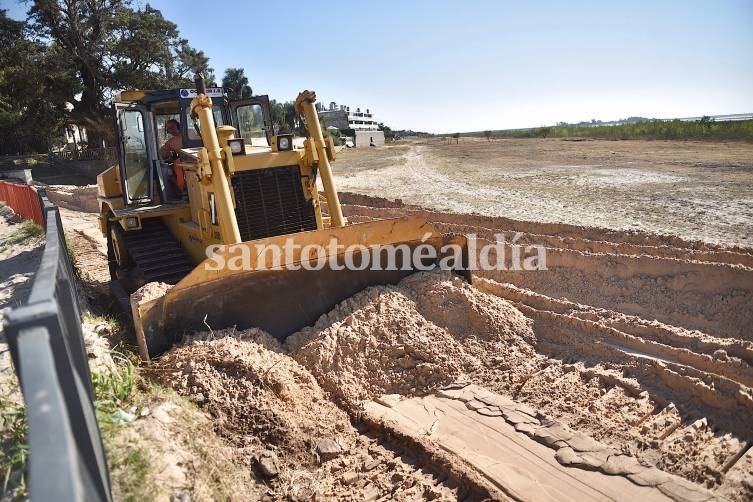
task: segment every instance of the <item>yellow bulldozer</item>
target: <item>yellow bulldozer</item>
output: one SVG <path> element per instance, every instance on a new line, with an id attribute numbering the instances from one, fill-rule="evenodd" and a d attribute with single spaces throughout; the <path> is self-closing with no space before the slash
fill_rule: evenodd
<path id="1" fill-rule="evenodd" d="M 323 137 L 312 91 L 302 91 L 295 102 L 296 111 L 304 116 L 308 137 L 299 144 L 291 134 L 274 134 L 268 96 L 230 101 L 222 88 L 207 88 L 198 74 L 193 88 L 153 91 L 122 91 L 113 106 L 119 164 L 98 175 L 99 223 L 107 240 L 112 292 L 132 315 L 141 355 L 146 360 L 167 350 L 188 330 L 231 327 L 260 327 L 280 340 L 312 323 L 344 299 L 371 285 L 393 284 L 417 270 L 435 266 L 453 250 L 462 249 L 460 258 L 446 261 L 470 282 L 467 264 L 467 242 L 463 236 L 444 237 L 425 221 L 409 217 L 349 224 L 343 215 L 331 168 L 336 152 L 332 139 Z M 397 253 L 390 266 L 362 267 L 365 252 L 380 253 L 389 247 L 415 252 L 420 245 L 436 253 L 424 253 L 417 264 L 414 253 Z M 171 284 L 163 293 L 145 301 L 134 301 L 133 294 L 147 283 Z M 165 153 L 170 144 L 179 148 Z M 174 137 L 164 134 L 167 127 Z M 321 181 L 323 198 L 317 186 Z"/>

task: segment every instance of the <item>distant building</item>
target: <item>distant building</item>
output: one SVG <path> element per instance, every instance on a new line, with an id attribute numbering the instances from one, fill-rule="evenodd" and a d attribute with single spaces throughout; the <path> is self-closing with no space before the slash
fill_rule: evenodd
<path id="1" fill-rule="evenodd" d="M 322 103 L 317 103 L 318 112 L 325 129 L 333 127 L 337 128 L 342 134 L 353 139 L 356 147 L 369 146 L 373 144 L 375 146 L 380 146 L 384 144 L 384 136 L 383 132 L 378 130 L 378 122 L 374 117 L 370 110 L 361 111 L 361 108 L 357 108 L 353 112 L 349 106 L 342 105 L 338 106 L 335 102 L 330 102 L 327 110 Z"/>
<path id="2" fill-rule="evenodd" d="M 74 145 L 78 146 L 82 143 L 86 143 L 88 140 L 86 130 L 84 127 L 79 126 L 75 124 L 69 124 L 64 128 L 65 140 L 66 144 Z"/>

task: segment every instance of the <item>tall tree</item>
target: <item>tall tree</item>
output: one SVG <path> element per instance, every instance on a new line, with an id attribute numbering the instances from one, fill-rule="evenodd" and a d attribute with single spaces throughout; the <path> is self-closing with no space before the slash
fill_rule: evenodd
<path id="1" fill-rule="evenodd" d="M 291 101 L 287 102 L 277 102 L 271 99 L 270 104 L 273 125 L 276 133 L 285 133 L 294 134 L 300 136 L 307 136 L 308 134 L 303 115 L 295 111 L 295 103 Z"/>
<path id="2" fill-rule="evenodd" d="M 117 11 L 123 4 L 118 0 L 91 1 L 77 0 L 56 1 L 52 0 L 36 0 L 29 11 L 29 19 L 30 25 L 38 40 L 59 46 L 72 65 L 82 85 L 80 99 L 74 99 L 73 88 L 69 96 L 72 107 L 73 120 L 87 128 L 90 144 L 100 144 L 103 137 L 103 120 L 106 115 L 104 106 L 108 75 L 105 70 L 106 48 L 106 35 L 112 28 L 112 22 Z"/>
<path id="3" fill-rule="evenodd" d="M 226 89 L 230 98 L 233 99 L 240 99 L 252 97 L 252 88 L 248 85 L 250 80 L 245 76 L 243 68 L 226 68 L 224 76 L 222 80 L 222 87 Z"/>
<path id="4" fill-rule="evenodd" d="M 211 85 L 213 81 L 213 73 L 203 52 L 193 49 L 185 39 L 180 38 L 177 26 L 163 17 L 160 11 L 147 4 L 143 9 L 133 9 L 129 0 L 35 0 L 30 10 L 28 22 L 37 42 L 59 47 L 62 57 L 69 62 L 72 73 L 81 84 L 68 90 L 68 101 L 72 106 L 72 121 L 86 127 L 90 147 L 97 147 L 111 139 L 112 133 L 107 107 L 115 91 L 127 88 L 166 88 L 190 85 L 192 69 L 203 69 Z"/>
<path id="5" fill-rule="evenodd" d="M 112 88 L 127 88 L 158 89 L 185 86 L 192 82 L 193 71 L 203 71 L 206 78 L 212 69 L 208 67 L 208 59 L 203 52 L 192 48 L 185 39 L 180 38 L 177 26 L 163 17 L 160 11 L 147 4 L 143 10 L 135 10 L 125 7 L 117 9 L 107 41 L 106 62 L 111 77 L 108 86 Z"/>
<path id="6" fill-rule="evenodd" d="M 46 45 L 26 39 L 24 35 L 24 23 L 8 18 L 5 10 L 0 10 L 0 154 L 22 154 L 45 151 L 61 138 L 68 111 L 66 104 L 67 89 L 76 89 L 76 80 L 70 77 L 70 67 L 56 44 Z"/>
<path id="7" fill-rule="evenodd" d="M 385 138 L 385 139 L 389 140 L 394 139 L 395 135 L 391 128 L 383 123 L 379 122 L 381 123 L 378 123 L 378 129 L 379 131 L 383 131 Z"/>

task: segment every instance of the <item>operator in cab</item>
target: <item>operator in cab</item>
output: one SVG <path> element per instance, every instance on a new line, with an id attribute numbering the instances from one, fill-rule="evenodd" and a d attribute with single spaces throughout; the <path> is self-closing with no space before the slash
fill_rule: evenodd
<path id="1" fill-rule="evenodd" d="M 171 137 L 160 147 L 159 151 L 160 157 L 164 160 L 170 160 L 174 159 L 177 153 L 182 147 L 181 127 L 179 122 L 174 119 L 170 119 L 165 124 L 165 130 Z"/>
<path id="2" fill-rule="evenodd" d="M 177 160 L 178 156 L 177 153 L 182 147 L 182 141 L 180 123 L 174 119 L 170 119 L 165 124 L 165 130 L 171 137 L 159 148 L 159 154 L 161 158 L 169 163 L 165 173 L 169 184 L 172 188 L 167 195 L 168 199 L 180 199 L 185 191 L 185 176 L 182 168 L 182 164 Z"/>

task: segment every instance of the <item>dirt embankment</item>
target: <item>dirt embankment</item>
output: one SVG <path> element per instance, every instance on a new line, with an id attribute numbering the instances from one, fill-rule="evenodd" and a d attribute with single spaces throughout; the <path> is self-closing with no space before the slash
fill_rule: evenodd
<path id="1" fill-rule="evenodd" d="M 740 247 L 731 248 L 671 237 L 634 232 L 625 234 L 596 228 L 524 222 L 509 219 L 435 212 L 411 208 L 378 208 L 348 204 L 350 196 L 344 195 L 345 212 L 350 221 L 355 222 L 417 213 L 436 225 L 444 232 L 476 235 L 479 250 L 500 235 L 504 235 L 508 244 L 520 233 L 516 244 L 523 246 L 538 245 L 546 248 L 547 270 L 533 272 L 512 270 L 511 251 L 507 245 L 506 262 L 507 270 L 480 271 L 478 275 L 501 282 L 509 282 L 554 298 L 563 297 L 576 302 L 657 320 L 670 324 L 703 331 L 717 336 L 750 339 L 749 326 L 753 319 L 753 250 Z"/>

